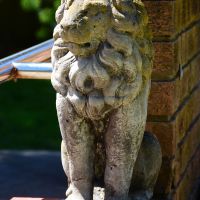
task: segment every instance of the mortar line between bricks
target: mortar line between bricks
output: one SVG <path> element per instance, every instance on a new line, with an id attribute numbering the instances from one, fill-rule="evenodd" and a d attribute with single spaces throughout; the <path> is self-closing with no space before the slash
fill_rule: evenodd
<path id="1" fill-rule="evenodd" d="M 200 24 L 200 19 L 198 19 L 196 20 L 191 23 L 186 27 L 171 38 L 162 38 L 154 39 L 153 37 L 153 42 L 164 42 L 162 43 L 176 42 L 180 36 L 188 31 L 195 26 Z"/>
<path id="2" fill-rule="evenodd" d="M 178 144 L 178 146 L 177 144 L 178 148 L 182 148 L 181 147 L 190 135 L 191 133 L 191 131 L 196 124 L 200 119 L 200 113 L 193 119 L 195 120 L 192 120 L 191 124 L 190 124 L 188 129 L 187 129 L 185 134 Z"/>
<path id="3" fill-rule="evenodd" d="M 170 121 L 174 121 L 176 118 L 178 114 L 187 103 L 190 99 L 194 92 L 195 93 L 200 87 L 200 81 L 196 84 L 198 85 L 195 85 L 188 95 L 189 96 L 186 96 L 180 104 L 176 111 L 175 112 L 171 117 L 169 120 Z"/>
<path id="4" fill-rule="evenodd" d="M 152 80 L 153 83 L 157 83 L 170 82 L 176 81 L 176 79 L 180 78 L 181 73 L 182 74 L 181 70 L 183 70 L 187 69 L 190 65 L 200 54 L 200 50 L 196 52 L 185 64 L 181 65 L 180 66 L 178 71 L 177 72 L 177 73 L 173 78 L 165 80 Z"/>
<path id="5" fill-rule="evenodd" d="M 197 153 L 200 149 L 200 144 L 199 144 L 196 149 L 194 153 L 190 159 L 189 160 L 184 171 L 183 172 L 180 176 L 180 178 L 177 184 L 175 185 L 177 186 L 174 186 L 172 193 L 173 196 L 180 185 L 186 174 L 188 169 L 190 166 L 192 162 L 195 158 Z"/>
<path id="6" fill-rule="evenodd" d="M 178 114 L 187 103 L 190 99 L 194 92 L 195 92 L 199 89 L 200 85 L 200 80 L 193 88 L 190 92 L 183 100 L 180 104 L 179 106 L 172 116 L 171 116 L 168 120 L 167 115 L 165 119 L 164 116 L 159 116 L 162 117 L 162 120 L 155 120 L 157 119 L 149 120 L 146 121 L 150 122 L 164 122 L 169 123 L 175 120 Z M 152 114 L 151 118 L 155 117 L 157 116 L 153 116 Z"/>

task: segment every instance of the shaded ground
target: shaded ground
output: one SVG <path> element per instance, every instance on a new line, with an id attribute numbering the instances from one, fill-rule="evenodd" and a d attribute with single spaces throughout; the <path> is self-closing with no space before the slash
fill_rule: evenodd
<path id="1" fill-rule="evenodd" d="M 65 191 L 67 182 L 66 181 L 66 176 L 64 175 L 60 159 L 60 152 L 52 152 L 40 151 L 36 152 L 30 151 L 0 151 L 0 200 L 7 200 L 14 196 L 23 197 L 54 197 L 63 198 Z"/>
<path id="2" fill-rule="evenodd" d="M 55 198 L 64 199 L 65 191 L 67 186 L 67 182 L 66 177 L 63 171 L 60 159 L 60 152 L 38 151 L 0 151 L 0 200 L 8 200 L 14 197 L 51 197 Z M 191 193 L 189 200 L 199 200 L 200 194 L 199 188 L 200 179 L 196 186 L 194 193 Z M 103 200 L 104 193 L 101 188 L 96 187 L 94 193 L 94 200 Z M 153 200 L 158 200 L 157 198 Z"/>
<path id="3" fill-rule="evenodd" d="M 36 151 L 0 151 L 0 200 L 9 200 L 13 197 L 30 197 L 55 198 L 64 199 L 66 187 L 67 187 L 67 180 L 65 175 L 63 171 L 60 159 L 60 152 Z M 95 186 L 93 200 L 104 200 L 104 189 Z"/>

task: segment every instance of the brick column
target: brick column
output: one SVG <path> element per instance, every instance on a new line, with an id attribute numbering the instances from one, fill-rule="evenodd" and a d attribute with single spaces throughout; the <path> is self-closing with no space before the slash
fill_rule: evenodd
<path id="1" fill-rule="evenodd" d="M 161 143 L 163 155 L 163 163 L 156 190 L 157 196 L 164 198 L 169 197 L 174 200 L 187 200 L 190 195 L 194 193 L 193 189 L 200 175 L 200 85 L 200 0 L 170 0 L 166 1 L 162 0 L 146 0 L 144 2 L 147 8 L 150 18 L 150 24 L 153 30 L 155 51 L 155 58 L 152 79 L 152 88 L 150 96 L 149 104 L 147 130 L 155 134 Z"/>

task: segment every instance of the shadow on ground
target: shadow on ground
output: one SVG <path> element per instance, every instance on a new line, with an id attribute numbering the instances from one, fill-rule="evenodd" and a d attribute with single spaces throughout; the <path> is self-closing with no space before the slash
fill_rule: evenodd
<path id="1" fill-rule="evenodd" d="M 60 152 L 35 151 L 0 151 L 0 200 L 7 200 L 13 197 L 51 197 L 64 198 L 65 191 L 67 183 L 66 177 L 63 171 L 60 159 Z"/>

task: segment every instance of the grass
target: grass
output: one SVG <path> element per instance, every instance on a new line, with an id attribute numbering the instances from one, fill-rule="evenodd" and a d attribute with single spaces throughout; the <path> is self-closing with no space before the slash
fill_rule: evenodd
<path id="1" fill-rule="evenodd" d="M 50 81 L 26 80 L 19 80 L 16 82 L 8 82 L 1 85 L 0 86 L 0 149 L 41 149 L 56 150 L 60 148 L 61 138 L 56 114 L 55 101 L 55 92 L 52 87 Z"/>

